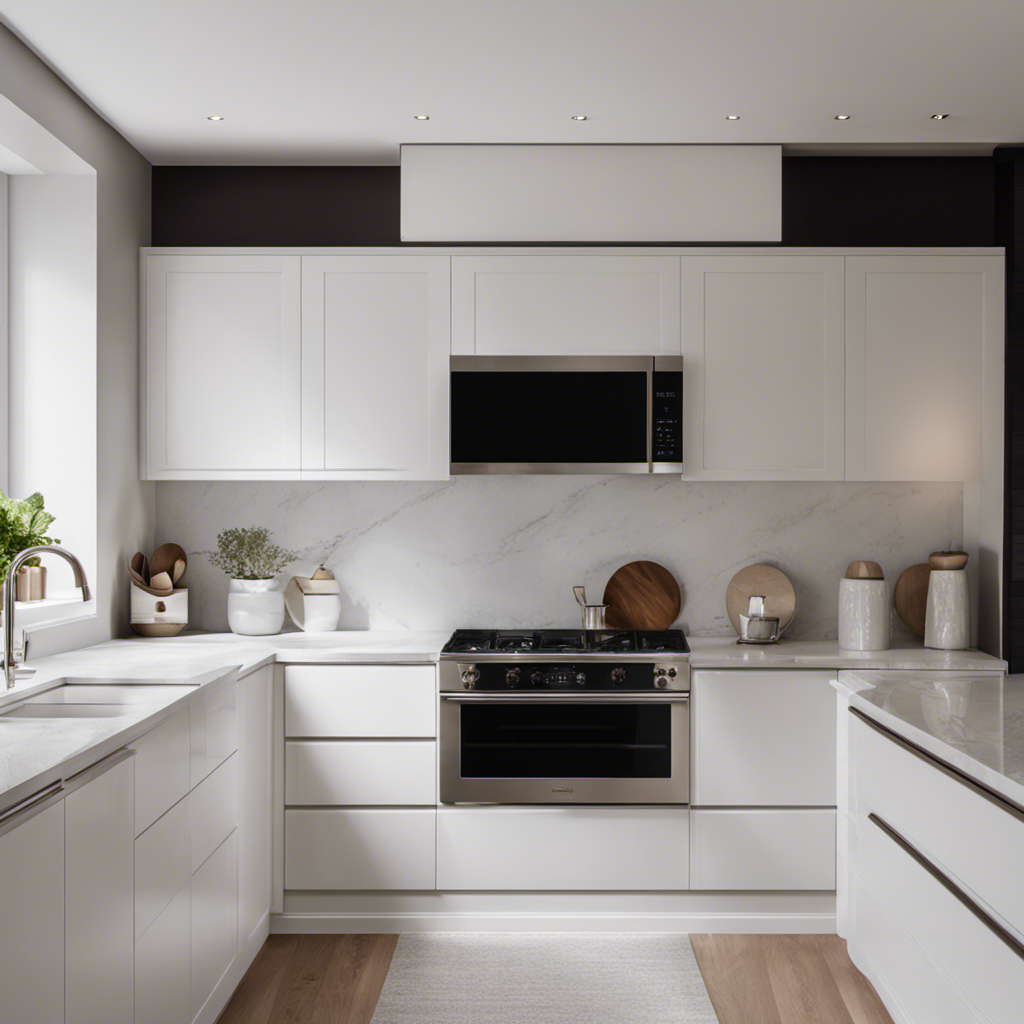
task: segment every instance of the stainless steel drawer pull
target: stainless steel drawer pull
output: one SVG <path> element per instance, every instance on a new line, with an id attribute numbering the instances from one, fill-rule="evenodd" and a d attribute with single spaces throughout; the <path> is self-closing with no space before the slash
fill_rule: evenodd
<path id="1" fill-rule="evenodd" d="M 961 889 L 899 833 L 874 813 L 869 813 L 868 819 L 888 836 L 934 878 L 969 911 L 1019 957 L 1024 961 L 1024 945 L 1014 936 L 982 909 Z"/>

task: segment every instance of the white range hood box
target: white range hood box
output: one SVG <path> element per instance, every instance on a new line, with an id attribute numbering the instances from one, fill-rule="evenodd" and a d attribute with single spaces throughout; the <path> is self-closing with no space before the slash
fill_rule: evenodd
<path id="1" fill-rule="evenodd" d="M 500 243 L 531 242 L 589 243 L 600 242 L 781 242 L 781 145 L 627 145 L 409 144 L 401 146 L 401 237 L 403 241 Z"/>

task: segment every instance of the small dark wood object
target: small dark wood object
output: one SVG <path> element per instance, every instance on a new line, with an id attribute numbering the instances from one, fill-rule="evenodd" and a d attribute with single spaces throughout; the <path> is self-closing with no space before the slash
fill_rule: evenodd
<path id="1" fill-rule="evenodd" d="M 898 615 L 905 625 L 914 633 L 923 637 L 925 632 L 927 592 L 931 568 L 928 563 L 920 563 L 908 567 L 898 578 L 893 595 L 894 604 Z"/>
<path id="2" fill-rule="evenodd" d="M 676 620 L 681 610 L 681 591 L 672 573 L 659 564 L 651 561 L 634 561 L 619 568 L 608 581 L 604 593 L 603 601 L 607 606 L 606 621 L 609 628 L 648 630 L 664 630 L 670 628 Z"/>

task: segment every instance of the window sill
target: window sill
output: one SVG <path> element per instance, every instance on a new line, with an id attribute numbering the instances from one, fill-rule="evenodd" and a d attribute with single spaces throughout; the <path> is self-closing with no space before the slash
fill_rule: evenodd
<path id="1" fill-rule="evenodd" d="M 36 601 L 15 603 L 15 618 L 14 625 L 16 630 L 24 629 L 30 631 L 47 627 L 91 618 L 96 615 L 96 602 L 92 599 L 84 603 L 79 597 L 59 597 Z"/>

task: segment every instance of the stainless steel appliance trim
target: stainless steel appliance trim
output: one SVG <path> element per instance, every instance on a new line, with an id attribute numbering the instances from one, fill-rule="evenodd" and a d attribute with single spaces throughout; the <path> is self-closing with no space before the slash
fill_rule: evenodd
<path id="1" fill-rule="evenodd" d="M 460 651 L 442 652 L 439 657 L 443 660 L 471 664 L 483 661 L 507 661 L 513 664 L 518 661 L 563 662 L 575 664 L 579 662 L 617 662 L 624 661 L 628 664 L 649 663 L 653 666 L 662 664 L 688 670 L 689 652 L 669 651 L 609 651 L 587 650 L 563 651 L 535 651 L 489 650 L 485 651 Z"/>
<path id="2" fill-rule="evenodd" d="M 868 819 L 890 838 L 905 852 L 937 881 L 989 930 L 1020 958 L 1024 960 L 1024 946 L 1013 935 L 972 900 L 969 896 L 904 837 L 876 814 L 869 812 Z"/>
<path id="3" fill-rule="evenodd" d="M 647 456 L 648 472 L 653 472 L 653 380 L 654 366 L 652 361 L 646 373 L 647 399 L 647 412 L 646 417 L 647 431 Z"/>
<path id="4" fill-rule="evenodd" d="M 537 475 L 543 474 L 582 475 L 588 474 L 605 475 L 648 474 L 651 472 L 651 463 L 450 463 L 450 471 L 451 475 L 464 475 L 499 474 L 516 475 L 528 474 Z M 673 472 L 673 469 L 658 469 L 657 472 Z M 679 464 L 679 473 L 683 467 Z"/>
<path id="5" fill-rule="evenodd" d="M 1004 796 L 965 775 L 949 764 L 888 729 L 857 708 L 850 707 L 849 712 L 868 726 L 900 747 L 993 804 L 1020 820 L 1024 821 L 1024 809 Z"/>
<path id="6" fill-rule="evenodd" d="M 664 355 L 657 355 L 653 357 L 654 363 L 654 370 L 665 372 L 682 372 L 684 368 L 684 357 L 680 356 Z"/>
<path id="7" fill-rule="evenodd" d="M 441 693 L 441 700 L 454 703 L 484 703 L 493 704 L 548 703 L 583 704 L 600 703 L 668 703 L 689 702 L 689 693 L 674 693 L 666 691 L 612 692 L 573 692 L 569 691 L 545 692 L 524 691 L 520 693 L 487 691 L 476 693 Z"/>
<path id="8" fill-rule="evenodd" d="M 651 356 L 503 356 L 458 355 L 450 357 L 450 368 L 452 372 L 468 371 L 476 372 L 651 372 L 655 366 L 657 357 Z M 670 370 L 675 367 L 663 367 Z"/>

